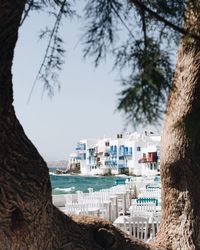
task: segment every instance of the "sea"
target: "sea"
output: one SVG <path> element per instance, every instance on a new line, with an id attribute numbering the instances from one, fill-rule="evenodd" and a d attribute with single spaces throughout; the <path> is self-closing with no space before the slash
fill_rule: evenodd
<path id="1" fill-rule="evenodd" d="M 52 186 L 52 194 L 67 194 L 76 193 L 76 191 L 80 191 L 87 192 L 89 191 L 88 188 L 93 188 L 93 191 L 98 191 L 102 189 L 109 188 L 116 185 L 116 180 L 127 178 L 127 176 L 119 175 L 121 176 L 93 176 L 77 175 L 73 175 L 65 174 L 59 175 L 55 174 L 55 169 L 51 168 L 49 172 Z"/>

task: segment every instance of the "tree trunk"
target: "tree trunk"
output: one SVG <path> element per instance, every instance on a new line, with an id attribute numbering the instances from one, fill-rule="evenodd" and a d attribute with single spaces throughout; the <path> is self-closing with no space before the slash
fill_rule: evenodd
<path id="1" fill-rule="evenodd" d="M 31 142 L 29 141 L 15 115 L 14 109 L 12 105 L 13 100 L 12 87 L 12 78 L 11 69 L 14 50 L 17 39 L 20 20 L 25 4 L 26 0 L 0 0 L 0 169 L 1 173 L 0 180 L 0 249 L 5 250 L 67 250 L 74 249 L 99 250 L 106 249 L 141 250 L 150 249 L 150 247 L 140 242 L 132 240 L 127 237 L 121 232 L 109 223 L 99 219 L 93 219 L 89 217 L 73 218 L 65 215 L 53 206 L 52 202 L 50 181 L 47 166 Z"/>
<path id="2" fill-rule="evenodd" d="M 0 135 L 0 231 L 0 249 L 5 250 L 62 250 L 79 249 L 94 250 L 110 249 L 137 250 L 160 249 L 187 250 L 200 249 L 200 153 L 200 116 L 198 116 L 200 109 L 200 76 L 199 72 L 200 62 L 200 45 L 191 38 L 183 40 L 179 51 L 174 81 L 174 87 L 170 94 L 165 121 L 165 125 L 161 145 L 161 166 L 163 219 L 160 231 L 155 245 L 151 247 L 147 245 L 129 238 L 109 223 L 105 221 L 88 217 L 68 217 L 54 207 L 51 200 L 51 188 L 47 166 L 33 145 L 27 138 L 15 115 L 12 103 L 13 99 L 12 90 L 12 80 L 11 69 L 15 44 L 16 42 L 20 20 L 26 0 L 0 0 Z M 198 30 L 199 13 L 194 12 L 200 8 L 189 8 L 186 28 L 194 27 Z M 199 5 L 199 0 L 194 2 Z"/>
<path id="3" fill-rule="evenodd" d="M 157 247 L 161 242 L 167 246 L 166 249 L 181 250 L 189 250 L 200 249 L 200 41 L 194 39 L 190 37 L 184 37 L 182 41 L 178 54 L 176 69 L 173 81 L 174 86 L 170 94 L 166 113 L 165 117 L 163 133 L 161 143 L 161 166 L 162 188 L 162 199 L 163 221 L 157 240 Z M 185 28 L 196 35 L 200 35 L 199 29 L 200 17 L 199 9 L 200 5 L 200 0 L 196 1 L 191 1 L 188 5 L 185 21 Z"/>
<path id="4" fill-rule="evenodd" d="M 0 3 L 0 172 L 1 170 L 0 182 L 0 249 L 39 249 L 38 244 L 50 235 L 48 231 L 44 230 L 45 226 L 48 229 L 52 223 L 52 217 L 47 218 L 48 214 L 43 212 L 46 210 L 51 214 L 51 190 L 50 181 L 48 175 L 48 169 L 46 165 L 35 148 L 25 135 L 23 130 L 16 117 L 12 104 L 13 100 L 12 85 L 12 77 L 11 70 L 15 45 L 17 40 L 19 24 L 26 0 L 1 0 Z M 49 249 L 47 241 L 45 249 Z M 43 228 L 39 226 L 42 222 Z"/>

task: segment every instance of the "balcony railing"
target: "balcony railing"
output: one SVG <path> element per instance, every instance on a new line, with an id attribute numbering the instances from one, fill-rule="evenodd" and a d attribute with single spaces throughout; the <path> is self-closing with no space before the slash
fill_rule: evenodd
<path id="1" fill-rule="evenodd" d="M 138 163 L 153 163 L 157 162 L 157 159 L 147 158 L 140 158 L 138 161 Z"/>
<path id="2" fill-rule="evenodd" d="M 113 155 L 117 155 L 117 151 L 109 151 L 109 154 L 113 156 Z"/>
<path id="3" fill-rule="evenodd" d="M 105 165 L 108 166 L 113 166 L 117 165 L 117 162 L 115 161 L 109 160 L 111 161 L 105 161 Z"/>
<path id="4" fill-rule="evenodd" d="M 138 163 L 146 163 L 147 162 L 147 158 L 140 158 L 138 161 Z"/>
<path id="5" fill-rule="evenodd" d="M 118 164 L 118 167 L 119 169 L 127 167 L 124 165 L 126 164 Z"/>
<path id="6" fill-rule="evenodd" d="M 138 163 L 154 163 L 158 161 L 158 159 L 157 152 L 149 152 L 147 153 L 143 153 L 143 156 L 139 159 Z"/>

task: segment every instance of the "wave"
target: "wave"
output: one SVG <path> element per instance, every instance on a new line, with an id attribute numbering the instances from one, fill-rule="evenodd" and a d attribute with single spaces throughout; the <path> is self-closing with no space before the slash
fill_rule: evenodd
<path id="1" fill-rule="evenodd" d="M 57 174 L 54 172 L 49 172 L 49 175 L 60 176 L 70 176 L 70 174 Z"/>
<path id="2" fill-rule="evenodd" d="M 75 187 L 72 187 L 68 188 L 55 188 L 54 191 L 61 191 L 67 193 L 71 192 L 75 190 Z"/>

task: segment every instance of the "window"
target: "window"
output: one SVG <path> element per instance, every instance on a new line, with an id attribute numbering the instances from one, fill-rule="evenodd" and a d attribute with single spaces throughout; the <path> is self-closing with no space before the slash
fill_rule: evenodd
<path id="1" fill-rule="evenodd" d="M 109 146 L 109 142 L 105 142 L 105 146 Z"/>
<path id="2" fill-rule="evenodd" d="M 137 151 L 141 151 L 141 147 L 139 145 L 137 148 Z"/>

